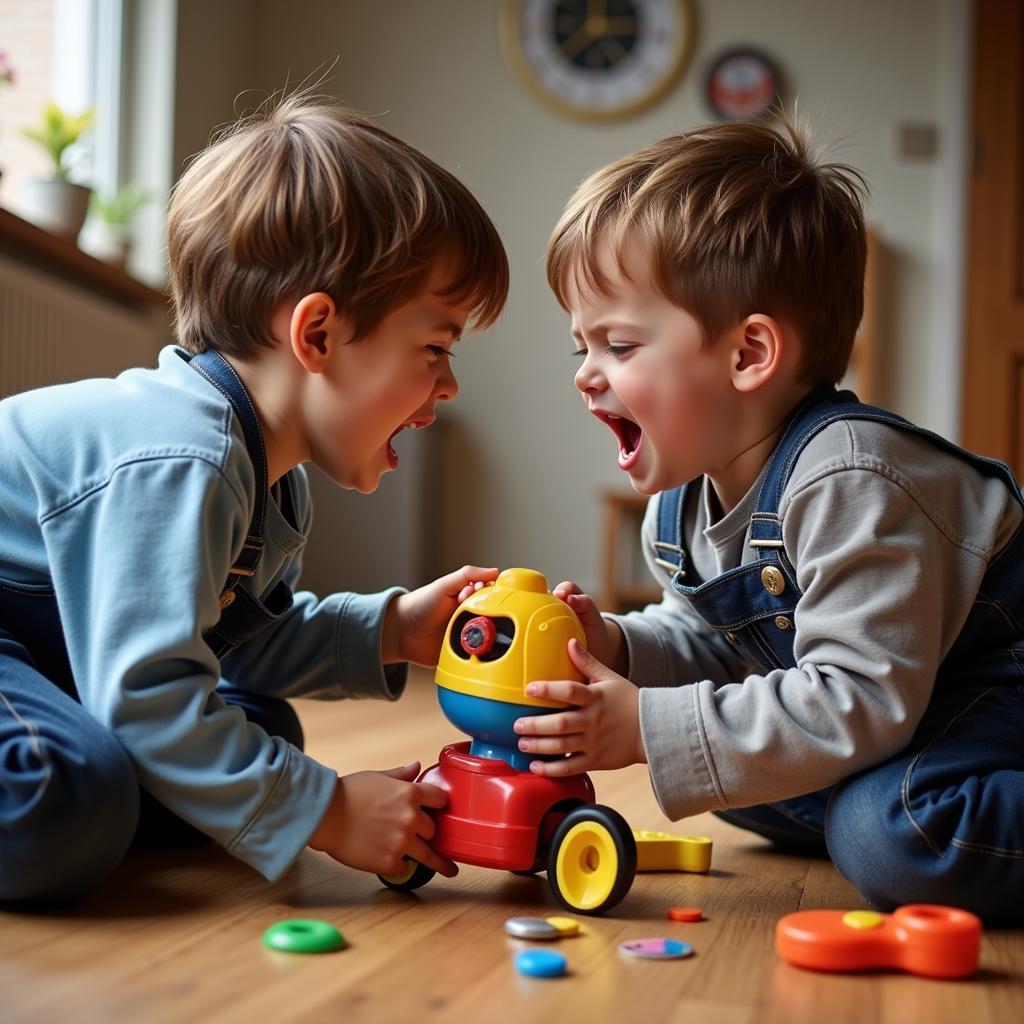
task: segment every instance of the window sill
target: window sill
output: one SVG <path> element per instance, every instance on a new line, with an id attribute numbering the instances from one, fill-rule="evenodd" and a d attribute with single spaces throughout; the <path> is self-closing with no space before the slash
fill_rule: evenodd
<path id="1" fill-rule="evenodd" d="M 167 309 L 169 296 L 125 273 L 115 266 L 105 263 L 82 251 L 74 244 L 58 237 L 25 220 L 6 209 L 0 208 L 0 252 L 87 290 L 104 294 L 120 304 L 135 309 L 150 310 L 156 307 Z"/>

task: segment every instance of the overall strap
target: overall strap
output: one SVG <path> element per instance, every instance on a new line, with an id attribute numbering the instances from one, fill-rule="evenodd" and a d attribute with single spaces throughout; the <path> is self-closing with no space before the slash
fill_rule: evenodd
<path id="1" fill-rule="evenodd" d="M 1017 502 L 1024 504 L 1019 487 L 1009 466 L 1002 462 L 966 451 L 942 436 L 913 424 L 893 412 L 861 403 L 853 392 L 826 387 L 814 391 L 797 407 L 772 455 L 758 494 L 755 510 L 751 517 L 750 546 L 757 549 L 760 557 L 765 557 L 768 550 L 783 548 L 781 519 L 778 514 L 782 496 L 798 459 L 807 443 L 824 428 L 839 420 L 864 420 L 885 423 L 923 437 L 950 453 L 964 459 L 985 475 L 998 477 L 1006 482 Z"/>
<path id="2" fill-rule="evenodd" d="M 686 577 L 686 553 L 683 539 L 685 507 L 688 485 L 685 485 L 663 492 L 658 497 L 658 511 L 656 529 L 656 538 L 653 543 L 655 564 L 666 570 L 673 580 L 683 581 Z"/>
<path id="3" fill-rule="evenodd" d="M 188 364 L 222 393 L 231 405 L 241 424 L 246 446 L 256 474 L 256 492 L 253 512 L 242 551 L 236 561 L 228 570 L 229 576 L 221 595 L 220 601 L 222 609 L 231 603 L 240 578 L 253 576 L 264 550 L 263 531 L 268 491 L 268 469 L 265 447 L 256 411 L 241 379 L 228 361 L 215 351 L 208 350 L 191 357 Z"/>

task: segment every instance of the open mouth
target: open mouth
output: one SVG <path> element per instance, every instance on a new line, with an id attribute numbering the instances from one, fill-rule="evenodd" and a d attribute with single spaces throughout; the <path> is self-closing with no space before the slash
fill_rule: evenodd
<path id="1" fill-rule="evenodd" d="M 397 469 L 400 460 L 399 455 L 394 446 L 394 440 L 403 430 L 407 428 L 415 430 L 424 429 L 434 423 L 435 417 L 430 417 L 407 421 L 401 424 L 390 436 L 386 445 L 387 459 L 390 469 Z"/>
<path id="2" fill-rule="evenodd" d="M 618 464 L 621 469 L 628 470 L 636 461 L 643 442 L 643 432 L 640 426 L 629 418 L 595 410 L 591 410 L 595 416 L 610 427 L 617 437 L 619 447 Z"/>

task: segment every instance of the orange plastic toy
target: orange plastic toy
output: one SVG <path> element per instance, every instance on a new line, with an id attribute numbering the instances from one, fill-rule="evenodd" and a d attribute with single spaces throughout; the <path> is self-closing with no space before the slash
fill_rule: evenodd
<path id="1" fill-rule="evenodd" d="M 844 972 L 878 968 L 893 968 L 928 977 L 951 979 L 969 976 L 977 969 L 982 928 L 980 919 L 964 910 L 933 904 L 911 904 L 898 908 L 893 914 L 882 914 L 871 911 L 843 911 L 824 910 L 802 911 L 785 916 L 777 923 L 775 941 L 776 953 L 795 966 L 830 972 Z"/>

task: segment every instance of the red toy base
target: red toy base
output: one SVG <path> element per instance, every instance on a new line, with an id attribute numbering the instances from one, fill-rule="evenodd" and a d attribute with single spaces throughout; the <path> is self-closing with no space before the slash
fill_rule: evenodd
<path id="1" fill-rule="evenodd" d="M 469 754 L 469 742 L 446 745 L 441 752 L 439 762 L 424 771 L 418 780 L 437 786 L 446 792 L 449 799 L 445 809 L 433 814 L 438 829 L 430 845 L 438 852 L 456 862 L 513 871 L 541 870 L 544 866 L 545 847 L 562 817 L 574 807 L 595 802 L 593 785 L 586 774 L 559 779 L 553 779 L 516 770 L 503 761 L 476 757 Z"/>

